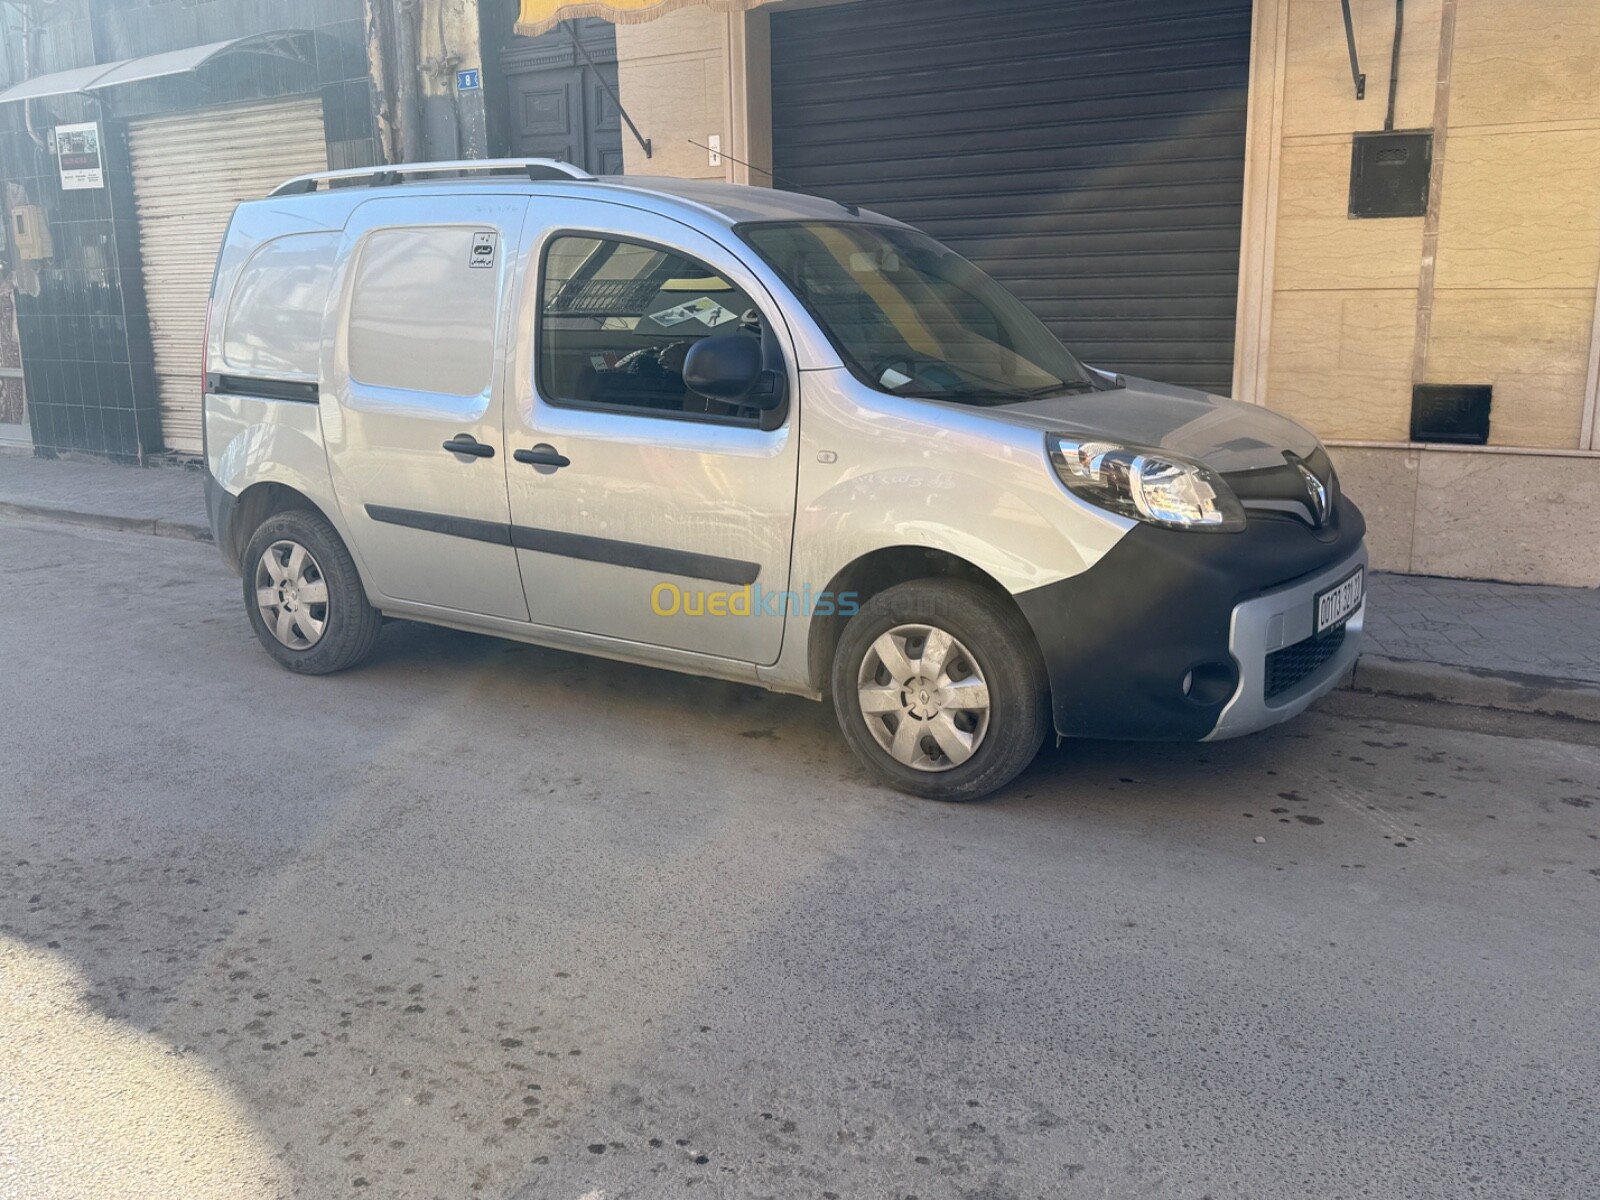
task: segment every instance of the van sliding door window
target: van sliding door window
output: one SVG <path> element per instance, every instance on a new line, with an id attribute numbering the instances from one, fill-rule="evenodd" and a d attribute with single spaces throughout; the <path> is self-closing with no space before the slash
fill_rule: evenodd
<path id="1" fill-rule="evenodd" d="M 733 334 L 760 337 L 761 321 L 749 297 L 707 265 L 660 247 L 623 240 L 561 235 L 552 240 L 544 256 L 538 354 L 539 383 L 543 394 L 551 403 L 706 416 L 754 424 L 758 418 L 688 390 L 681 371 L 689 348 L 705 337 Z"/>
<path id="2" fill-rule="evenodd" d="M 482 394 L 490 384 L 499 289 L 499 266 L 473 265 L 475 241 L 484 234 L 469 227 L 378 229 L 363 241 L 354 282 L 349 321 L 349 369 L 355 380 L 375 386 L 461 396 Z"/>

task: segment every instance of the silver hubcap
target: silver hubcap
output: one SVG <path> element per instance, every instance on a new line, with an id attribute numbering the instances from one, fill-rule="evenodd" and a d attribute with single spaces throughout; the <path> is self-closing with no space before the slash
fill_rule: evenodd
<path id="1" fill-rule="evenodd" d="M 306 650 L 317 644 L 325 631 L 328 615 L 328 587 L 318 564 L 306 548 L 293 541 L 274 542 L 262 555 L 256 570 L 255 583 L 258 607 L 267 627 L 282 645 L 295 650 Z"/>
<path id="2" fill-rule="evenodd" d="M 859 706 L 868 728 L 879 745 L 896 760 L 915 769 L 932 772 L 947 771 L 967 761 L 979 748 L 989 728 L 990 700 L 986 683 L 976 660 L 961 643 L 944 630 L 928 625 L 901 625 L 878 637 L 864 656 L 858 676 Z"/>

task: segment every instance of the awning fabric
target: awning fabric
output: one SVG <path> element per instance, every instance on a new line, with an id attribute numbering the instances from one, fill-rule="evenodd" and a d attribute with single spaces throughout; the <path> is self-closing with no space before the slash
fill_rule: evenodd
<path id="1" fill-rule="evenodd" d="M 680 9 L 698 5 L 726 12 L 747 11 L 773 0 L 520 0 L 520 10 L 515 32 L 524 36 L 537 36 L 551 31 L 562 21 L 583 18 L 599 18 L 615 24 L 643 23 Z"/>
<path id="2" fill-rule="evenodd" d="M 191 72 L 220 55 L 233 52 L 256 52 L 309 61 L 301 42 L 310 35 L 305 31 L 290 30 L 256 34 L 137 58 L 72 69 L 39 76 L 21 82 L 0 94 L 0 103 L 62 95 L 88 93 L 118 85 Z"/>

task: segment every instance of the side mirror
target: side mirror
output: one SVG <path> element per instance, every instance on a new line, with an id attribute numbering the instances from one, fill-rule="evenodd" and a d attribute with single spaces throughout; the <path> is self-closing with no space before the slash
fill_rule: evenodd
<path id="1" fill-rule="evenodd" d="M 760 339 L 744 334 L 710 336 L 698 341 L 687 352 L 682 373 L 685 384 L 693 392 L 724 403 L 763 409 L 775 408 L 782 401 L 782 391 L 777 385 L 775 373 L 765 370 L 763 350 Z"/>

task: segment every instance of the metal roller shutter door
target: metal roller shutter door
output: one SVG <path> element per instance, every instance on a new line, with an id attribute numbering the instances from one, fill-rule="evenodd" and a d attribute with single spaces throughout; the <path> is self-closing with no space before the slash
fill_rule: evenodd
<path id="1" fill-rule="evenodd" d="M 784 185 L 877 209 L 920 227 L 980 264 L 1018 294 L 1069 346 L 1094 365 L 1226 393 L 1231 389 L 1251 25 L 1250 0 L 859 0 L 838 6 L 772 14 L 774 170 Z"/>
<path id="2" fill-rule="evenodd" d="M 261 197 L 292 176 L 328 169 L 320 99 L 298 100 L 198 111 L 130 122 L 128 136 L 143 269 L 165 446 L 174 451 L 201 453 L 201 398 L 199 373 L 206 308 L 217 251 L 236 203 Z"/>

